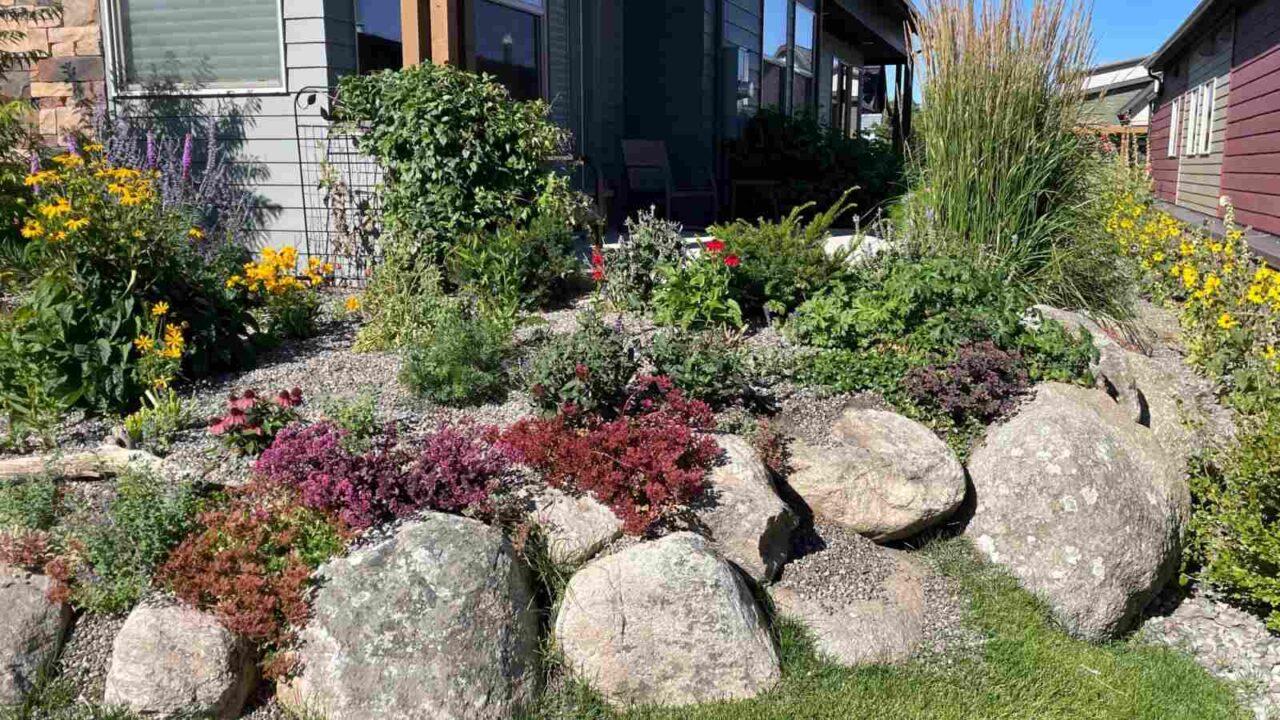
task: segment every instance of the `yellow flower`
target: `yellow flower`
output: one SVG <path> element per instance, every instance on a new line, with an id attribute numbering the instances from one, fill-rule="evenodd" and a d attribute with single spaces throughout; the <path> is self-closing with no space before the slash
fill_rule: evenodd
<path id="1" fill-rule="evenodd" d="M 1277 348 L 1273 345 L 1269 345 L 1261 352 L 1262 356 L 1264 360 L 1270 361 L 1276 358 L 1277 354 Z"/>
<path id="2" fill-rule="evenodd" d="M 165 315 L 169 312 L 170 308 L 167 302 L 161 301 L 152 306 L 151 312 L 152 317 L 159 317 Z"/>
<path id="3" fill-rule="evenodd" d="M 27 175 L 24 179 L 24 185 L 30 187 L 52 183 L 60 180 L 60 176 L 54 171 L 46 170 Z"/>
<path id="4" fill-rule="evenodd" d="M 205 234 L 201 228 L 197 227 L 193 227 L 187 231 L 188 237 L 195 240 L 202 240 L 205 238 Z"/>
<path id="5" fill-rule="evenodd" d="M 1262 286 L 1259 284 L 1253 284 L 1250 288 L 1246 296 L 1247 301 L 1255 305 L 1262 305 L 1265 301 L 1265 295 Z"/>
<path id="6" fill-rule="evenodd" d="M 44 229 L 40 222 L 33 219 L 28 219 L 21 231 L 21 235 L 27 239 L 31 239 L 39 237 L 44 233 Z"/>
<path id="7" fill-rule="evenodd" d="M 233 288 L 242 282 L 242 277 L 238 275 L 234 275 L 229 277 L 226 283 L 226 288 Z"/>
<path id="8" fill-rule="evenodd" d="M 172 378 L 167 376 L 163 376 L 153 379 L 152 384 L 153 388 L 160 390 L 164 390 L 169 388 Z"/>
<path id="9" fill-rule="evenodd" d="M 1188 266 L 1183 268 L 1182 275 L 1182 279 L 1184 286 L 1188 289 L 1194 289 L 1198 284 L 1199 276 L 1197 270 L 1193 267 Z"/>
<path id="10" fill-rule="evenodd" d="M 1156 263 L 1162 263 L 1165 259 L 1165 253 L 1161 252 L 1157 252 L 1151 256 L 1152 261 Z"/>
<path id="11" fill-rule="evenodd" d="M 1220 254 L 1223 252 L 1224 246 L 1222 243 L 1215 243 L 1210 244 L 1210 249 L 1211 253 L 1216 254 Z"/>
<path id="12" fill-rule="evenodd" d="M 1217 275 L 1210 273 L 1205 278 L 1203 292 L 1206 297 L 1213 295 L 1221 285 L 1221 280 Z"/>
<path id="13" fill-rule="evenodd" d="M 58 197 L 52 202 L 39 205 L 36 209 L 47 219 L 54 219 L 71 211 L 71 206 L 69 201 L 64 197 Z"/>
<path id="14" fill-rule="evenodd" d="M 134 341 L 134 345 L 140 352 L 145 353 L 150 352 L 155 346 L 155 342 L 153 338 L 149 336 L 144 335 L 137 337 Z"/>
<path id="15" fill-rule="evenodd" d="M 66 221 L 65 225 L 68 230 L 72 231 L 76 231 L 88 225 L 90 221 L 85 216 L 80 218 L 73 218 Z"/>
<path id="16" fill-rule="evenodd" d="M 351 296 L 346 299 L 345 304 L 345 309 L 350 313 L 357 312 L 361 306 L 359 298 L 355 296 Z"/>
<path id="17" fill-rule="evenodd" d="M 84 147 L 84 151 L 91 153 L 97 153 L 102 152 L 106 149 L 102 144 L 94 143 L 93 144 L 89 144 Z"/>
<path id="18" fill-rule="evenodd" d="M 78 155 L 70 154 L 63 154 L 52 158 L 53 162 L 54 162 L 65 167 L 77 167 L 84 164 L 83 158 Z"/>
<path id="19" fill-rule="evenodd" d="M 1238 326 L 1239 322 L 1228 313 L 1224 311 L 1218 319 L 1218 325 L 1225 330 L 1230 330 Z"/>
<path id="20" fill-rule="evenodd" d="M 56 231 L 50 235 L 49 242 L 60 242 L 64 241 L 67 237 L 67 233 L 64 231 Z"/>
<path id="21" fill-rule="evenodd" d="M 181 346 L 185 343 L 184 336 L 181 328 L 176 325 L 168 325 L 165 329 L 165 340 L 166 344 L 177 345 Z"/>

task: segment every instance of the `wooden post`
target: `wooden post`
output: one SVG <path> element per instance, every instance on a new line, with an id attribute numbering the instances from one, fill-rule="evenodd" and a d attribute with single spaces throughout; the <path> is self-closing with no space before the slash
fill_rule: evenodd
<path id="1" fill-rule="evenodd" d="M 403 56 L 403 61 L 406 66 L 428 61 L 440 64 L 444 63 L 461 64 L 461 0 L 400 0 Z"/>
<path id="2" fill-rule="evenodd" d="M 408 67 L 422 62 L 430 58 L 430 31 L 429 18 L 430 14 L 427 0 L 400 0 L 401 16 L 403 66 Z"/>

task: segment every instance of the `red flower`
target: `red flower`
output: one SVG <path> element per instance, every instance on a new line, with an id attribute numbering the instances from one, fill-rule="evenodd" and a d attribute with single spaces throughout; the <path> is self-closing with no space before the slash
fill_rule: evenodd
<path id="1" fill-rule="evenodd" d="M 596 268 L 591 271 L 591 276 L 594 282 L 599 283 L 603 282 L 605 279 L 605 273 L 601 268 Z"/>
<path id="2" fill-rule="evenodd" d="M 708 252 L 715 253 L 722 252 L 726 247 L 724 242 L 718 239 L 713 239 L 706 243 L 705 247 Z"/>
<path id="3" fill-rule="evenodd" d="M 605 259 L 598 246 L 593 246 L 592 251 L 591 264 L 595 267 L 604 267 Z"/>
<path id="4" fill-rule="evenodd" d="M 724 264 L 729 267 L 735 267 L 739 266 L 741 262 L 739 257 L 735 255 L 727 255 L 723 260 Z"/>

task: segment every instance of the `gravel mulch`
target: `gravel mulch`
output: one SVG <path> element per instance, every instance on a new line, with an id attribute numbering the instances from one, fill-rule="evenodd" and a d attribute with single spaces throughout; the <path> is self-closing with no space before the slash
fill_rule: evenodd
<path id="1" fill-rule="evenodd" d="M 126 621 L 127 614 L 110 615 L 85 613 L 78 616 L 70 630 L 59 658 L 59 676 L 68 679 L 79 692 L 76 700 L 77 704 L 94 705 L 101 703 L 115 638 Z"/>

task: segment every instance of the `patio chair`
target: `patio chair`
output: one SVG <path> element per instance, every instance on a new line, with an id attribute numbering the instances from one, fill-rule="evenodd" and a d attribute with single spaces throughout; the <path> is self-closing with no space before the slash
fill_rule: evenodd
<path id="1" fill-rule="evenodd" d="M 672 176 L 670 161 L 665 141 L 632 139 L 622 141 L 626 183 L 627 203 L 633 193 L 655 194 L 663 196 L 664 217 L 671 218 L 671 201 L 693 198 L 710 198 L 713 223 L 719 216 L 719 193 L 714 174 L 709 172 L 710 186 L 705 188 L 675 188 Z"/>

